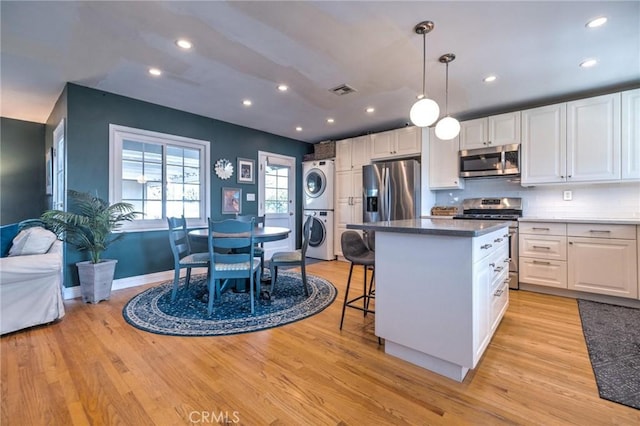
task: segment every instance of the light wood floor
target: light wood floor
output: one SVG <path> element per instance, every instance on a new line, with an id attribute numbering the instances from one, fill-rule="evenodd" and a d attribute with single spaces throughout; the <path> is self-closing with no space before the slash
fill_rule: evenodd
<path id="1" fill-rule="evenodd" d="M 461 384 L 387 355 L 373 333 L 373 316 L 349 309 L 342 332 L 338 329 L 348 264 L 340 262 L 322 262 L 309 266 L 310 273 L 326 278 L 335 284 L 340 293 L 331 307 L 308 319 L 275 329 L 228 337 L 175 337 L 150 334 L 129 326 L 122 317 L 122 306 L 139 291 L 140 287 L 113 292 L 111 300 L 96 305 L 82 304 L 79 299 L 66 301 L 67 316 L 57 323 L 7 335 L 1 338 L 1 425 L 83 425 L 90 424 L 163 425 L 210 424 L 226 420 L 246 425 L 390 425 L 400 424 L 433 425 L 471 424 L 476 425 L 520 424 L 541 425 L 640 425 L 640 411 L 599 398 L 582 333 L 576 300 L 511 290 L 509 309 L 478 367 Z"/>

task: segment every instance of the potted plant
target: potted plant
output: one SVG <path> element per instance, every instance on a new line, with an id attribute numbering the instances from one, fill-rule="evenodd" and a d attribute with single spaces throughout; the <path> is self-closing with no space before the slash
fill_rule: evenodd
<path id="1" fill-rule="evenodd" d="M 80 251 L 89 251 L 90 260 L 76 263 L 78 271 L 83 301 L 93 303 L 109 299 L 117 260 L 101 258 L 102 253 L 109 245 L 123 237 L 123 233 L 113 237 L 113 231 L 119 228 L 123 222 L 133 220 L 139 213 L 135 212 L 132 204 L 122 202 L 111 204 L 94 194 L 69 190 L 69 211 L 53 210 L 46 211 L 41 217 L 47 227 L 57 234 L 58 238 L 74 246 Z"/>

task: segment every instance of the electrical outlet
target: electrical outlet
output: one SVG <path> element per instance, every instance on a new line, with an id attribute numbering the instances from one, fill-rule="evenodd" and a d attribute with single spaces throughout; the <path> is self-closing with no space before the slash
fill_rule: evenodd
<path id="1" fill-rule="evenodd" d="M 563 200 L 567 201 L 571 201 L 572 199 L 572 191 L 570 190 L 567 190 L 563 191 Z"/>

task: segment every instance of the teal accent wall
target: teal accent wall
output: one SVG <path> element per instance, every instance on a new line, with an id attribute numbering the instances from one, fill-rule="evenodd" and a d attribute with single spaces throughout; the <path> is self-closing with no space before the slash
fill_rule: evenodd
<path id="1" fill-rule="evenodd" d="M 236 166 L 237 157 L 252 159 L 257 162 L 257 154 L 259 150 L 295 157 L 300 165 L 303 155 L 314 151 L 311 144 L 173 109 L 69 83 L 62 95 L 66 100 L 67 123 L 67 189 L 96 192 L 101 198 L 108 199 L 109 181 L 109 124 L 113 124 L 211 141 L 211 166 L 220 158 L 228 158 Z M 166 230 L 128 233 L 105 252 L 103 258 L 118 259 L 115 279 L 169 270 L 174 268 Z M 222 181 L 213 174 L 211 180 L 211 218 L 221 219 L 220 206 L 220 195 L 222 186 L 241 187 L 244 194 L 251 191 L 257 195 L 258 189 L 257 183 L 252 185 L 235 183 L 235 172 L 232 181 Z M 79 285 L 74 263 L 86 259 L 84 255 L 68 248 L 66 260 L 68 271 L 65 282 L 66 287 Z M 302 215 L 302 179 L 300 166 L 296 177 L 298 217 L 300 223 Z M 243 214 L 257 214 L 257 202 L 243 201 Z"/>
<path id="2" fill-rule="evenodd" d="M 46 207 L 45 184 L 45 125 L 43 124 L 11 119 L 2 117 L 0 123 L 0 225 L 14 223 L 22 220 L 39 217 Z"/>

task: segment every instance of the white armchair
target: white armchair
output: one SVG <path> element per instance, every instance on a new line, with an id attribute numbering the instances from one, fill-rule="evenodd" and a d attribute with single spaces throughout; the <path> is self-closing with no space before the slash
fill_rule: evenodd
<path id="1" fill-rule="evenodd" d="M 51 322 L 64 316 L 65 312 L 62 295 L 62 242 L 56 240 L 46 253 L 5 257 L 0 259 L 0 334 L 4 334 L 32 326 Z"/>

